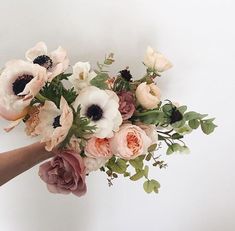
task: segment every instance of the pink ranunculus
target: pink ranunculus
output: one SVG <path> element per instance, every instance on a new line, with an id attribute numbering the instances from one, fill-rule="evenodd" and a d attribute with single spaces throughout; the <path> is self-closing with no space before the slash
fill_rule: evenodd
<path id="1" fill-rule="evenodd" d="M 107 159 L 111 158 L 113 154 L 112 153 L 110 149 L 110 146 L 109 139 L 105 138 L 101 138 L 93 137 L 88 140 L 86 145 L 85 148 L 85 153 L 88 157 L 97 158 L 107 158 Z"/>
<path id="2" fill-rule="evenodd" d="M 122 116 L 123 120 L 126 120 L 130 118 L 133 114 L 135 110 L 134 99 L 133 94 L 131 92 L 123 91 L 118 93 L 119 101 L 119 110 Z"/>
<path id="3" fill-rule="evenodd" d="M 119 131 L 111 138 L 110 143 L 111 149 L 114 155 L 127 160 L 134 159 L 139 156 L 147 153 L 147 148 L 151 145 L 152 141 L 151 140 L 147 135 L 144 130 L 143 130 L 139 127 L 135 125 L 129 124 L 125 124 L 121 126 Z"/>
<path id="4" fill-rule="evenodd" d="M 79 154 L 73 151 L 69 150 L 65 150 L 61 152 L 58 152 L 56 156 L 49 161 L 42 164 L 39 168 L 39 175 L 43 181 L 47 184 L 47 187 L 50 192 L 55 193 L 67 194 L 72 193 L 77 196 L 81 196 L 85 194 L 87 189 L 85 182 L 86 170 L 83 159 Z"/>

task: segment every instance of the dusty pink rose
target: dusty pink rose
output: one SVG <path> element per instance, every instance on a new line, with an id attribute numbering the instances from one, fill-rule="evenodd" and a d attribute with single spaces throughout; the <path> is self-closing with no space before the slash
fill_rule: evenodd
<path id="1" fill-rule="evenodd" d="M 89 139 L 86 145 L 85 149 L 85 153 L 88 157 L 99 158 L 109 158 L 113 155 L 110 149 L 110 146 L 109 139 L 105 138 L 101 138 L 91 137 L 93 138 Z"/>
<path id="2" fill-rule="evenodd" d="M 53 158 L 49 161 L 42 164 L 39 168 L 39 175 L 43 181 L 47 184 L 47 187 L 50 192 L 55 193 L 67 194 L 72 193 L 77 196 L 81 196 L 85 194 L 87 189 L 85 182 L 86 171 L 84 163 L 82 157 L 78 153 L 68 150 L 59 153 Z"/>
<path id="3" fill-rule="evenodd" d="M 134 99 L 133 94 L 130 92 L 123 91 L 118 93 L 119 101 L 119 110 L 122 116 L 123 120 L 126 120 L 130 118 L 133 114 L 135 110 Z"/>
<path id="4" fill-rule="evenodd" d="M 117 156 L 127 160 L 134 159 L 139 156 L 147 153 L 147 148 L 151 145 L 152 141 L 151 140 L 147 135 L 144 130 L 143 130 L 139 127 L 135 125 L 129 124 L 123 124 L 120 129 L 114 136 L 110 141 L 111 151 L 112 149 L 113 154 Z"/>

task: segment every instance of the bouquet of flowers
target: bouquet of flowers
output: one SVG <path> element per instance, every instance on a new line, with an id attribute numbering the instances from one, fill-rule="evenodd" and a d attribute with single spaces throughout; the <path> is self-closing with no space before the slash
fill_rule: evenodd
<path id="1" fill-rule="evenodd" d="M 121 175 L 134 181 L 144 178 L 143 187 L 147 193 L 153 192 L 158 193 L 160 185 L 158 181 L 150 178 L 149 173 L 149 164 L 161 169 L 168 165 L 155 154 L 163 143 L 166 147 L 166 154 L 169 155 L 176 152 L 187 153 L 189 149 L 183 140 L 184 136 L 200 127 L 204 134 L 211 134 L 216 126 L 211 118 L 207 118 L 207 114 L 201 114 L 194 111 L 187 111 L 187 106 L 172 102 L 168 100 L 162 101 L 160 90 L 157 85 L 157 80 L 163 72 L 171 68 L 172 64 L 160 53 L 148 46 L 143 63 L 147 69 L 141 79 L 134 79 L 128 67 L 118 72 L 114 75 L 110 75 L 107 69 L 115 61 L 112 53 L 106 56 L 103 62 L 97 62 L 97 69 L 92 69 L 89 62 L 77 62 L 72 68 L 72 73 L 65 72 L 69 69 L 69 60 L 65 49 L 59 47 L 54 51 L 48 52 L 45 42 L 40 42 L 26 52 L 26 60 L 14 60 L 7 62 L 0 74 L 0 116 L 10 122 L 9 126 L 4 130 L 9 131 L 22 122 L 25 124 L 25 131 L 28 136 L 40 136 L 41 142 L 45 142 L 47 151 L 52 151 L 56 154 L 52 159 L 42 164 L 39 168 L 39 175 L 46 184 L 49 191 L 53 193 L 74 194 L 80 197 L 87 191 L 85 179 L 92 171 L 100 170 L 107 174 L 108 184 L 112 185 L 114 179 Z"/>

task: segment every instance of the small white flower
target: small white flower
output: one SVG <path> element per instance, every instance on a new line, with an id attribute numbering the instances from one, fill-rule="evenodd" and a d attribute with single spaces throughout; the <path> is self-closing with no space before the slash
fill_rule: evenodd
<path id="1" fill-rule="evenodd" d="M 96 158 L 86 157 L 82 160 L 84 160 L 84 162 L 86 169 L 86 174 L 88 174 L 93 171 L 97 171 L 99 169 L 104 166 L 107 161 L 107 159 L 103 158 Z"/>
<path id="2" fill-rule="evenodd" d="M 81 106 L 81 115 L 88 117 L 91 121 L 91 125 L 95 125 L 96 129 L 94 135 L 95 137 L 102 138 L 108 138 L 113 136 L 113 132 L 118 130 L 120 125 L 122 124 L 122 117 L 118 109 L 119 107 L 119 98 L 115 93 L 108 90 L 102 90 L 94 86 L 90 86 L 83 89 L 77 97 L 73 105 L 76 110 L 79 105 Z"/>
<path id="3" fill-rule="evenodd" d="M 34 64 L 38 64 L 43 67 L 46 68 L 48 76 L 48 81 L 51 81 L 53 78 L 62 73 L 68 68 L 69 63 L 69 59 L 68 59 L 66 50 L 60 46 L 55 50 L 49 53 L 47 50 L 47 45 L 43 42 L 38 42 L 34 47 L 29 49 L 26 53 L 25 55 L 27 60 L 34 63 Z"/>
<path id="4" fill-rule="evenodd" d="M 69 106 L 66 101 L 63 97 L 61 97 L 60 106 L 60 108 L 57 108 L 55 104 L 51 101 L 46 101 L 43 107 L 41 107 L 38 116 L 40 122 L 39 123 L 35 129 L 35 134 L 43 136 L 41 142 L 46 142 L 46 147 L 45 147 L 47 151 L 51 151 L 54 147 L 63 141 L 66 137 L 70 128 L 71 128 L 73 121 L 73 114 L 72 110 Z"/>
<path id="5" fill-rule="evenodd" d="M 29 105 L 32 99 L 36 96 L 47 80 L 47 77 L 45 69 L 38 65 L 36 65 L 20 60 L 12 60 L 6 64 L 5 68 L 2 72 L 0 76 L 0 116 L 8 120 L 15 121 L 24 117 L 27 113 Z"/>
<path id="6" fill-rule="evenodd" d="M 96 74 L 95 72 L 90 70 L 91 68 L 89 62 L 77 62 L 73 67 L 73 74 L 68 78 L 71 83 L 72 83 L 75 88 L 76 91 L 78 92 L 82 90 L 84 88 L 88 86 L 90 86 L 90 82 L 95 76 L 96 78 Z"/>
<path id="7" fill-rule="evenodd" d="M 153 47 L 148 46 L 146 52 L 144 59 L 144 64 L 149 68 L 154 69 L 159 72 L 163 72 L 167 70 L 172 67 L 172 65 L 170 61 L 164 57 L 161 53 L 157 52 L 156 52 L 151 48 Z"/>

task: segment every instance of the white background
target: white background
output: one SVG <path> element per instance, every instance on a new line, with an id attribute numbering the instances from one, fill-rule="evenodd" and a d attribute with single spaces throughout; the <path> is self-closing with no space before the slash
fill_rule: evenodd
<path id="1" fill-rule="evenodd" d="M 158 82 L 164 97 L 190 106 L 190 109 L 215 116 L 219 127 L 213 135 L 207 136 L 197 130 L 185 140 L 191 148 L 191 155 L 173 155 L 166 158 L 169 166 L 166 170 L 152 169 L 151 175 L 160 181 L 161 189 L 159 195 L 148 195 L 144 193 L 141 182 L 134 183 L 122 178 L 117 180 L 112 188 L 107 187 L 106 176 L 100 173 L 93 174 L 87 179 L 88 193 L 83 197 L 56 195 L 48 193 L 44 184 L 37 175 L 38 166 L 23 174 L 0 188 L 0 231 L 73 231 L 77 230 L 88 231 L 124 230 L 195 231 L 235 231 L 235 171 L 234 128 L 235 123 L 234 96 L 235 87 L 234 72 L 235 61 L 234 0 L 147 0 L 143 1 L 125 0 L 102 0 L 98 1 L 84 0 L 58 0 L 54 1 L 42 0 L 38 1 L 26 0 L 0 0 L 0 65 L 3 66 L 6 61 L 13 58 L 23 58 L 26 50 L 40 40 L 46 41 L 50 49 L 54 49 L 60 44 L 68 50 L 71 62 L 90 60 L 94 66 L 97 60 L 102 60 L 105 53 L 115 52 L 117 61 L 113 70 L 118 71 L 128 65 L 137 78 L 142 76 L 144 68 L 141 63 L 145 48 L 149 44 L 163 53 L 174 63 L 174 68 L 164 74 Z M 22 146 L 34 142 L 25 136 L 21 126 L 9 134 L 0 131 L 0 152 Z M 6 124 L 4 121 L 0 121 L 1 130 Z"/>

